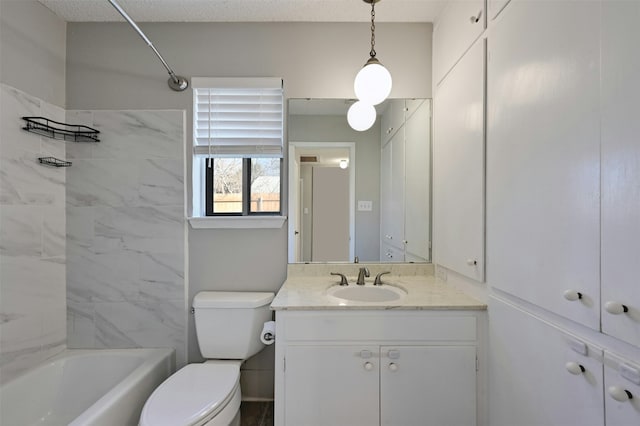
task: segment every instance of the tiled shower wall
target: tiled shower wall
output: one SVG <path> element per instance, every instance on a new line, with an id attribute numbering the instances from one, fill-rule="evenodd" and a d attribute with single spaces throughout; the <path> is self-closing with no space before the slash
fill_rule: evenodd
<path id="1" fill-rule="evenodd" d="M 24 131 L 22 116 L 42 116 L 64 122 L 65 110 L 2 83 L 0 89 L 0 382 L 4 382 L 65 348 L 66 330 L 65 269 L 65 168 L 53 168 L 40 165 L 37 158 L 41 156 L 52 156 L 65 159 L 65 143 Z"/>
<path id="2" fill-rule="evenodd" d="M 104 111 L 67 111 L 67 122 L 92 126 L 99 130 L 101 143 L 67 144 L 67 159 L 74 163 L 67 171 L 66 199 L 67 203 L 67 326 L 68 348 L 83 348 L 175 347 L 177 365 L 182 366 L 186 361 L 185 250 L 184 159 L 184 111 Z"/>

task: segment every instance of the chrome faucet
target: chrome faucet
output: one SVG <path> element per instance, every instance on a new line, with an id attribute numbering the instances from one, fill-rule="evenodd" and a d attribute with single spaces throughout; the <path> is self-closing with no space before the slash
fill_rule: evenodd
<path id="1" fill-rule="evenodd" d="M 368 268 L 364 267 L 360 267 L 358 277 L 356 283 L 358 285 L 364 285 L 365 283 L 364 278 L 370 276 L 370 272 L 369 272 Z"/>
<path id="2" fill-rule="evenodd" d="M 346 286 L 349 284 L 345 275 L 340 273 L 330 272 L 331 276 L 332 275 L 340 276 L 340 281 L 339 285 L 342 286 Z"/>
<path id="3" fill-rule="evenodd" d="M 383 284 L 381 278 L 382 275 L 390 274 L 390 271 L 384 271 L 386 272 L 382 272 L 376 275 L 373 285 L 376 286 L 381 285 Z"/>

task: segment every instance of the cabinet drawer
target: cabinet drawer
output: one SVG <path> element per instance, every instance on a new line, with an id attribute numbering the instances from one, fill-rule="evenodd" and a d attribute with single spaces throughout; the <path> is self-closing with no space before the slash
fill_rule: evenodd
<path id="1" fill-rule="evenodd" d="M 433 39 L 434 83 L 439 84 L 444 77 L 459 59 L 482 33 L 485 26 L 484 1 L 473 0 L 473 1 L 451 1 L 446 9 L 438 20 L 434 28 Z"/>
<path id="2" fill-rule="evenodd" d="M 476 341 L 476 318 L 472 316 L 419 316 L 408 314 L 389 315 L 389 311 L 382 314 L 340 315 L 336 312 L 331 313 L 312 313 L 288 318 L 285 327 L 285 338 L 289 341 L 337 341 L 341 340 L 358 341 L 375 341 L 384 340 L 387 342 L 398 341 Z"/>

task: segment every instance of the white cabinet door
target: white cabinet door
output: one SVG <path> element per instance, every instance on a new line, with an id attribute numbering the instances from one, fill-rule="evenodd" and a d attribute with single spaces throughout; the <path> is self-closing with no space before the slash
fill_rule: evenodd
<path id="1" fill-rule="evenodd" d="M 587 345 L 523 311 L 498 299 L 489 298 L 491 350 L 489 354 L 490 417 L 492 426 L 530 426 L 553 425 L 603 426 L 604 422 L 602 349 Z M 586 356 L 573 350 L 572 345 L 578 350 L 586 348 Z M 570 373 L 567 368 L 571 369 L 575 374 Z"/>
<path id="2" fill-rule="evenodd" d="M 391 146 L 391 178 L 390 197 L 389 202 L 390 220 L 388 224 L 390 237 L 388 240 L 389 244 L 398 248 L 404 249 L 404 222 L 405 200 L 405 130 L 403 125 L 393 137 L 389 143 Z"/>
<path id="3" fill-rule="evenodd" d="M 330 425 L 369 426 L 379 424 L 379 362 L 377 346 L 298 346 L 290 345 L 286 348 L 285 361 L 285 414 L 286 424 L 290 426 L 325 426 Z"/>
<path id="4" fill-rule="evenodd" d="M 429 259 L 430 223 L 429 193 L 430 179 L 430 101 L 424 101 L 416 111 L 408 119 L 405 124 L 405 173 L 406 177 L 405 184 L 405 225 L 404 236 L 406 252 L 425 260 Z"/>
<path id="5" fill-rule="evenodd" d="M 381 152 L 380 179 L 380 233 L 381 237 L 380 258 L 381 262 L 387 260 L 386 253 L 383 246 L 388 245 L 391 237 L 391 201 L 391 178 L 392 174 L 391 167 L 391 144 L 387 143 L 386 145 L 383 145 Z"/>
<path id="6" fill-rule="evenodd" d="M 636 426 L 640 424 L 640 365 L 631 364 L 611 354 L 605 353 L 605 368 L 604 375 L 606 426 Z M 635 380 L 629 380 L 630 377 Z M 626 398 L 631 395 L 630 399 Z"/>
<path id="7" fill-rule="evenodd" d="M 405 114 L 405 99 L 390 99 L 381 119 L 381 131 L 383 144 L 387 142 L 400 129 L 404 122 Z"/>
<path id="8" fill-rule="evenodd" d="M 381 348 L 380 375 L 380 404 L 381 416 L 380 425 L 385 426 L 422 426 L 426 424 L 457 426 L 472 426 L 476 424 L 476 348 L 463 346 L 386 346 Z"/>
<path id="9" fill-rule="evenodd" d="M 599 94 L 600 80 L 600 2 L 564 1 L 543 2 L 513 1 L 501 14 L 501 18 L 494 26 L 488 39 L 487 186 L 487 269 L 491 271 L 491 284 L 495 287 L 597 330 L 600 316 L 600 104 Z M 582 299 L 567 300 L 563 295 L 566 289 L 581 293 Z"/>
<path id="10" fill-rule="evenodd" d="M 640 38 L 640 27 L 637 22 L 640 17 L 640 1 L 611 1 L 602 3 L 603 10 L 602 69 L 602 288 L 602 331 L 640 347 L 640 279 L 637 268 L 640 263 L 640 139 L 640 102 L 640 56 L 633 54 L 637 49 L 637 42 Z M 627 312 L 612 314 L 606 310 L 607 303 L 621 303 L 628 307 Z"/>
<path id="11" fill-rule="evenodd" d="M 482 33 L 485 27 L 484 0 L 466 0 L 462 1 L 449 1 L 445 10 L 438 18 L 434 28 L 433 41 L 434 81 L 438 85 L 449 70 L 453 67 L 456 62 Z"/>
<path id="12" fill-rule="evenodd" d="M 481 282 L 484 278 L 484 45 L 480 41 L 465 55 L 438 88 L 434 98 L 433 185 L 433 252 L 434 262 L 444 266 Z"/>

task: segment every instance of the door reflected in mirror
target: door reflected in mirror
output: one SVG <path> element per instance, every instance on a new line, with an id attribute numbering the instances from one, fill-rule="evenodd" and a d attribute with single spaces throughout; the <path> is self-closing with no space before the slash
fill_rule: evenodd
<path id="1" fill-rule="evenodd" d="M 376 107 L 377 118 L 373 128 L 360 132 L 350 129 L 346 119 L 346 113 L 353 100 L 337 99 L 290 99 L 288 106 L 289 172 L 289 262 L 353 262 L 356 257 L 362 262 L 430 262 L 431 218 L 430 194 L 431 182 L 431 102 L 427 99 L 391 99 Z"/>

